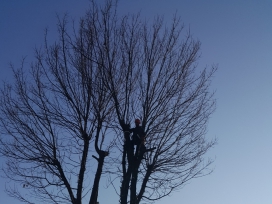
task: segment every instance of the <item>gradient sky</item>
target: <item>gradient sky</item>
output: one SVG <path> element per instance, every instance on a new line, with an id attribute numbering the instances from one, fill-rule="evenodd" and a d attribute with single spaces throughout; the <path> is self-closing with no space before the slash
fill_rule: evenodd
<path id="1" fill-rule="evenodd" d="M 266 0 L 170 0 L 120 0 L 119 7 L 119 12 L 124 13 L 128 12 L 133 13 L 141 11 L 143 18 L 151 19 L 155 14 L 164 14 L 165 20 L 170 22 L 172 14 L 176 11 L 195 38 L 200 40 L 202 44 L 201 50 L 202 56 L 199 62 L 200 67 L 218 64 L 219 69 L 214 78 L 211 89 L 216 90 L 217 108 L 209 123 L 207 138 L 217 137 L 219 143 L 206 155 L 216 159 L 213 165 L 214 171 L 211 175 L 192 180 L 181 190 L 155 203 L 160 204 L 168 203 L 175 204 L 183 203 L 188 204 L 272 204 L 272 78 L 272 0 Z M 43 42 L 44 30 L 47 26 L 53 34 L 56 30 L 56 13 L 62 14 L 67 12 L 76 19 L 84 14 L 89 4 L 89 0 L 0 0 L 0 80 L 10 80 L 12 75 L 8 65 L 11 61 L 18 66 L 22 58 L 26 56 L 26 63 L 31 62 L 34 54 L 33 50 L 35 46 L 39 47 Z M 117 203 L 118 199 L 114 194 L 103 189 L 105 185 L 101 184 L 100 204 Z M 19 202 L 7 196 L 4 192 L 4 182 L 0 182 L 0 203 L 18 204 Z"/>

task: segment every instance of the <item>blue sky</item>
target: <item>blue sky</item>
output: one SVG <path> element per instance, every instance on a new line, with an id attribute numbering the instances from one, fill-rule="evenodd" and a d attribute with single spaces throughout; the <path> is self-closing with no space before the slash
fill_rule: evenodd
<path id="1" fill-rule="evenodd" d="M 150 19 L 157 14 L 163 14 L 166 21 L 170 22 L 172 14 L 176 11 L 196 39 L 200 40 L 202 44 L 201 50 L 202 56 L 199 62 L 200 68 L 218 63 L 219 69 L 214 78 L 212 88 L 216 90 L 217 108 L 209 123 L 207 138 L 217 137 L 219 143 L 207 154 L 212 158 L 216 158 L 214 165 L 214 171 L 211 175 L 190 181 L 184 188 L 168 197 L 156 203 L 161 204 L 165 203 L 208 204 L 272 204 L 272 124 L 272 79 L 272 0 L 266 0 L 227 0 L 148 0 L 120 0 L 119 9 L 121 13 L 141 11 L 143 17 Z M 15 0 L 0 1 L 0 80 L 6 80 L 11 79 L 11 72 L 8 67 L 9 61 L 18 66 L 23 56 L 29 63 L 33 58 L 33 47 L 42 45 L 43 41 L 44 29 L 48 27 L 50 32 L 54 33 L 56 29 L 56 13 L 68 12 L 72 16 L 77 18 L 83 15 L 89 4 L 89 0 L 60 0 L 56 1 L 50 0 L 45 1 L 27 0 L 21 1 Z M 6 196 L 4 192 L 4 182 L 0 182 L 0 192 L 1 202 L 16 204 L 19 202 Z M 103 190 L 99 199 L 101 204 L 110 203 L 111 194 Z"/>

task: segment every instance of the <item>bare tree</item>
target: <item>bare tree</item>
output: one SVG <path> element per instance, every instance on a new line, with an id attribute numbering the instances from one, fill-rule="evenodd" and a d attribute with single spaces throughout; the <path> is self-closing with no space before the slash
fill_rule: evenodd
<path id="1" fill-rule="evenodd" d="M 14 71 L 15 81 L 14 86 L 5 84 L 1 92 L 1 152 L 7 159 L 5 172 L 7 177 L 17 182 L 27 189 L 33 190 L 31 195 L 23 196 L 18 189 L 9 189 L 9 194 L 24 202 L 33 203 L 28 198 L 38 198 L 44 202 L 81 204 L 84 197 L 92 190 L 89 203 L 96 203 L 100 178 L 104 159 L 108 154 L 111 143 L 107 138 L 108 130 L 108 120 L 111 113 L 110 95 L 102 86 L 99 68 L 86 57 L 92 58 L 91 48 L 93 45 L 85 40 L 81 30 L 72 43 L 66 32 L 66 17 L 58 24 L 60 37 L 59 42 L 52 46 L 48 46 L 47 39 L 43 51 L 36 50 L 36 61 L 32 64 L 30 73 L 25 73 L 25 67 Z M 93 165 L 90 154 L 97 160 L 98 165 L 93 185 L 91 189 L 92 169 Z"/>
<path id="2" fill-rule="evenodd" d="M 172 24 L 169 28 L 165 28 L 162 18 L 158 17 L 151 23 L 141 22 L 138 16 L 124 16 L 119 22 L 114 12 L 107 11 L 102 14 L 101 19 L 91 20 L 92 27 L 100 37 L 97 45 L 100 51 L 97 59 L 92 59 L 102 66 L 105 79 L 105 87 L 110 90 L 119 124 L 124 132 L 124 141 L 120 143 L 123 147 L 121 159 L 122 166 L 121 173 L 122 180 L 120 198 L 122 204 L 127 203 L 129 198 L 130 203 L 138 203 L 143 199 L 153 201 L 161 198 L 169 194 L 190 179 L 209 173 L 205 171 L 212 161 L 203 164 L 203 155 L 214 145 L 214 141 L 208 142 L 205 139 L 207 121 L 214 109 L 213 93 L 209 91 L 210 80 L 216 68 L 198 70 L 197 65 L 199 55 L 200 43 L 194 40 L 189 32 L 183 34 L 183 28 L 178 18 L 174 17 Z M 146 145 L 150 149 L 143 149 L 140 153 L 145 158 L 134 161 L 135 154 L 131 144 L 128 125 L 135 118 L 141 118 L 142 126 L 146 133 Z"/>
<path id="3" fill-rule="evenodd" d="M 54 203 L 82 203 L 82 199 L 88 198 L 90 204 L 96 204 L 100 180 L 104 167 L 109 167 L 107 172 L 112 179 L 120 178 L 121 185 L 111 182 L 115 189 L 120 189 L 119 195 L 121 204 L 146 202 L 161 199 L 180 187 L 189 180 L 210 173 L 208 168 L 213 161 L 204 161 L 204 154 L 214 145 L 215 141 L 207 141 L 205 137 L 207 122 L 215 107 L 213 92 L 210 92 L 210 83 L 216 67 L 201 69 L 197 67 L 199 56 L 200 42 L 193 39 L 189 32 L 185 31 L 180 19 L 175 16 L 170 26 L 166 25 L 161 17 L 156 17 L 153 22 L 142 21 L 139 15 L 125 15 L 118 18 L 116 5 L 109 0 L 102 8 L 92 1 L 90 10 L 80 21 L 78 31 L 69 34 L 65 20 L 59 23 L 60 41 L 52 46 L 46 45 L 43 52 L 37 50 L 36 61 L 32 66 L 30 85 L 27 76 L 23 70 L 15 71 L 15 86 L 5 85 L 1 93 L 1 153 L 8 158 L 6 166 L 6 175 L 12 179 L 33 190 L 34 195 L 43 200 Z M 141 119 L 146 141 L 136 145 L 132 137 L 130 123 L 137 118 Z M 97 167 L 92 186 L 90 177 L 92 161 L 97 161 Z M 11 192 L 22 201 L 28 202 L 18 191 Z M 108 155 L 112 147 L 116 153 Z M 109 160 L 104 159 L 109 155 Z"/>

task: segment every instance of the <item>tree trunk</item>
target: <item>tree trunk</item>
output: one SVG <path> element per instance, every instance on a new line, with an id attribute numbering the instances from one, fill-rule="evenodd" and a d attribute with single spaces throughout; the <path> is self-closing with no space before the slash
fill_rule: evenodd
<path id="1" fill-rule="evenodd" d="M 103 166 L 105 157 L 107 154 L 107 152 L 103 151 L 102 150 L 99 154 L 99 158 L 97 159 L 98 163 L 98 165 L 95 177 L 92 191 L 90 200 L 89 204 L 97 204 L 97 200 L 99 187 L 99 184 L 102 173 Z"/>
<path id="2" fill-rule="evenodd" d="M 124 132 L 125 141 L 124 144 L 123 155 L 124 155 L 122 163 L 123 163 L 123 179 L 121 184 L 120 195 L 120 203 L 123 204 L 127 204 L 127 199 L 129 190 L 129 186 L 132 172 L 132 170 L 131 166 L 133 162 L 132 160 L 133 158 L 133 145 L 130 140 L 130 136 L 129 138 L 130 133 L 128 132 Z M 127 156 L 128 164 L 127 171 L 125 168 L 126 163 L 125 159 L 126 160 L 125 156 Z"/>

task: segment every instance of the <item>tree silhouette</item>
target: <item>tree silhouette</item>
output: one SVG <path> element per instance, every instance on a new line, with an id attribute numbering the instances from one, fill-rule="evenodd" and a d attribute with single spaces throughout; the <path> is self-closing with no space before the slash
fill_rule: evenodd
<path id="1" fill-rule="evenodd" d="M 93 1 L 89 10 L 80 21 L 78 31 L 74 26 L 74 32 L 69 32 L 67 17 L 58 20 L 59 41 L 50 46 L 46 38 L 44 49 L 36 50 L 36 59 L 31 66 L 29 74 L 23 64 L 19 70 L 14 69 L 15 81 L 13 85 L 5 83 L 1 91 L 0 119 L 1 127 L 0 153 L 7 158 L 5 169 L 6 176 L 24 187 L 34 199 L 39 199 L 44 202 L 81 204 L 87 201 L 91 204 L 96 204 L 98 196 L 100 179 L 103 172 L 108 174 L 115 189 L 119 189 L 120 204 L 137 204 L 143 201 L 154 201 L 165 197 L 191 179 L 211 173 L 208 168 L 213 161 L 204 161 L 204 154 L 214 145 L 215 141 L 207 141 L 205 137 L 207 122 L 215 107 L 213 92 L 209 91 L 210 83 L 216 67 L 200 69 L 196 66 L 199 58 L 200 42 L 193 39 L 190 32 L 186 32 L 178 17 L 174 16 L 171 26 L 166 26 L 161 17 L 156 17 L 153 22 L 142 21 L 139 15 L 131 15 L 117 16 L 117 5 L 108 0 L 102 8 Z M 145 135 L 145 141 L 137 145 L 133 142 L 130 124 L 137 118 L 140 118 Z M 9 194 L 26 203 L 33 203 L 17 189 L 9 189 Z M 115 182 L 116 178 L 121 180 L 121 184 Z"/>

